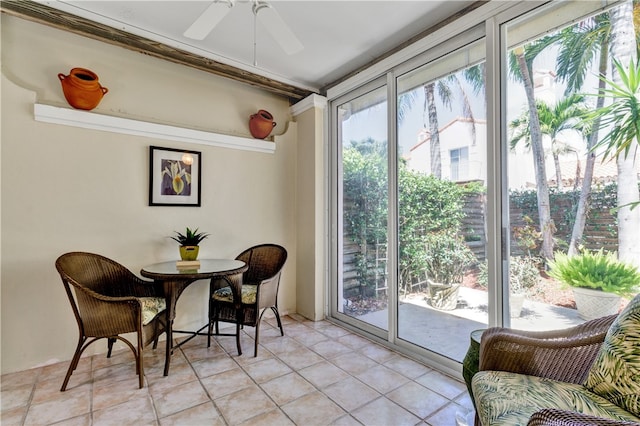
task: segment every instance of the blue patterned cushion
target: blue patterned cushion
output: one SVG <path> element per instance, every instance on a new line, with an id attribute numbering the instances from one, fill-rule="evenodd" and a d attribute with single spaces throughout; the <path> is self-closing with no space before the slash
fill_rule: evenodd
<path id="1" fill-rule="evenodd" d="M 242 304 L 254 304 L 256 301 L 257 285 L 242 285 Z M 216 290 L 212 296 L 214 300 L 225 302 L 233 302 L 233 297 L 231 289 L 229 286 Z"/>
<path id="2" fill-rule="evenodd" d="M 619 315 L 609 329 L 603 344 L 589 373 L 585 385 L 588 389 L 640 417 L 640 294 L 631 301 Z"/>
<path id="3" fill-rule="evenodd" d="M 140 297 L 139 299 L 142 303 L 142 311 L 143 325 L 146 325 L 153 320 L 157 314 L 165 310 L 166 308 L 166 301 L 164 298 L 154 297 Z"/>
<path id="4" fill-rule="evenodd" d="M 472 378 L 472 386 L 478 414 L 483 425 L 506 425 L 511 426 L 526 425 L 530 417 L 536 412 L 545 408 L 556 408 L 562 410 L 567 410 L 605 418 L 640 422 L 640 418 L 636 417 L 602 397 L 591 392 L 581 385 L 561 382 L 543 378 L 501 371 L 481 371 Z"/>

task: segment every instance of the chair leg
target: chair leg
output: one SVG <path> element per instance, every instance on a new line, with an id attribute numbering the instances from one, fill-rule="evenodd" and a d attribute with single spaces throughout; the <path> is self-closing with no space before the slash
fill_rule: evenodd
<path id="1" fill-rule="evenodd" d="M 284 333 L 282 324 L 277 306 L 272 306 L 271 308 L 275 315 L 277 321 L 278 327 L 279 327 L 281 332 L 281 336 L 284 336 Z"/>
<path id="2" fill-rule="evenodd" d="M 243 323 L 244 317 L 244 313 L 242 309 L 238 309 L 236 312 L 236 343 L 239 357 L 241 354 L 242 356 L 241 342 L 240 335 Z"/>
<path id="3" fill-rule="evenodd" d="M 143 388 L 144 384 L 144 378 L 143 355 L 143 345 L 142 332 L 140 329 L 137 334 L 138 336 L 138 341 L 136 357 L 137 368 L 137 372 L 139 376 L 139 389 Z"/>
<path id="4" fill-rule="evenodd" d="M 108 342 L 108 347 L 107 358 L 110 358 L 112 353 L 113 346 L 116 340 L 116 339 L 112 337 L 108 337 L 110 338 L 107 338 Z"/>
<path id="5" fill-rule="evenodd" d="M 60 390 L 65 391 L 68 384 L 70 378 L 73 372 L 77 367 L 78 361 L 79 363 L 80 356 L 83 351 L 82 347 L 85 341 L 86 341 L 86 337 L 81 336 L 79 339 L 74 355 L 71 361 L 64 380 Z"/>
<path id="6" fill-rule="evenodd" d="M 258 348 L 259 340 L 259 332 L 261 320 L 261 317 L 257 322 L 255 328 L 255 332 L 254 351 L 254 357 L 257 357 Z"/>

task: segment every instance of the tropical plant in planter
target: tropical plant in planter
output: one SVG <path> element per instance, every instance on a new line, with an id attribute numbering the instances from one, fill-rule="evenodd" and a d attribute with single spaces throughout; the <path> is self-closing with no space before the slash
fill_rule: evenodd
<path id="1" fill-rule="evenodd" d="M 509 304 L 511 317 L 519 317 L 526 297 L 530 295 L 537 285 L 540 278 L 540 274 L 537 263 L 535 258 L 531 256 L 511 256 L 509 262 Z M 480 265 L 478 277 L 478 284 L 482 287 L 486 289 L 488 280 L 487 267 L 487 263 L 485 262 Z"/>
<path id="2" fill-rule="evenodd" d="M 199 228 L 192 230 L 187 226 L 185 234 L 175 231 L 173 232 L 177 235 L 169 237 L 180 244 L 180 255 L 182 260 L 187 260 L 192 261 L 197 259 L 199 251 L 199 243 L 210 235 L 203 232 L 198 232 Z"/>
<path id="3" fill-rule="evenodd" d="M 560 281 L 563 285 L 572 287 L 579 315 L 587 320 L 617 313 L 620 306 L 620 297 L 630 298 L 640 291 L 640 271 L 634 266 L 618 260 L 614 253 L 605 253 L 602 249 L 596 252 L 583 251 L 581 254 L 571 257 L 563 253 L 556 253 L 554 260 L 550 262 L 550 276 Z"/>
<path id="4" fill-rule="evenodd" d="M 429 234 L 426 238 L 425 247 L 425 266 L 429 292 L 429 302 L 432 307 L 443 310 L 451 310 L 456 308 L 459 288 L 462 283 L 465 273 L 476 261 L 475 257 L 462 238 L 449 232 Z"/>

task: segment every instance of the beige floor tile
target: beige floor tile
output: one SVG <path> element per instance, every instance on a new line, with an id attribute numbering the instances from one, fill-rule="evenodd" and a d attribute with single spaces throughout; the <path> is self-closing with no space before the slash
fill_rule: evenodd
<path id="1" fill-rule="evenodd" d="M 263 383 L 277 377 L 290 373 L 292 370 L 285 364 L 278 359 L 272 358 L 273 359 L 268 359 L 244 366 L 243 367 L 249 376 L 258 383 Z"/>
<path id="2" fill-rule="evenodd" d="M 295 332 L 288 332 L 287 335 L 306 346 L 311 346 L 318 343 L 329 340 L 329 337 L 321 333 L 307 327 L 305 327 L 306 330 L 294 333 Z"/>
<path id="3" fill-rule="evenodd" d="M 199 360 L 192 363 L 193 368 L 199 378 L 203 378 L 236 368 L 238 364 L 233 359 L 226 355 L 220 355 L 218 356 Z"/>
<path id="4" fill-rule="evenodd" d="M 273 353 L 277 355 L 282 353 L 291 351 L 299 349 L 305 346 L 296 341 L 292 337 L 286 336 L 267 342 L 263 343 L 263 346 Z"/>
<path id="5" fill-rule="evenodd" d="M 297 425 L 326 425 L 330 424 L 347 413 L 325 395 L 319 392 L 314 392 L 304 396 L 281 407 L 285 414 Z"/>
<path id="6" fill-rule="evenodd" d="M 25 421 L 25 425 L 34 425 L 47 424 L 89 413 L 90 411 L 90 405 L 91 385 L 83 385 L 83 386 L 63 392 L 58 392 L 58 394 L 45 402 L 30 405 Z"/>
<path id="7" fill-rule="evenodd" d="M 363 372 L 378 365 L 378 363 L 371 359 L 359 353 L 355 352 L 356 353 L 348 353 L 335 358 L 331 359 L 331 363 L 337 366 L 350 374 L 355 375 Z"/>
<path id="8" fill-rule="evenodd" d="M 352 352 L 352 349 L 334 340 L 326 340 L 311 346 L 310 349 L 327 359 L 331 359 L 346 353 Z"/>
<path id="9" fill-rule="evenodd" d="M 339 337 L 337 340 L 340 343 L 353 349 L 359 349 L 371 343 L 368 339 L 354 334 L 347 334 Z"/>
<path id="10" fill-rule="evenodd" d="M 256 417 L 263 413 L 266 413 L 276 408 L 276 406 L 273 402 L 258 386 L 254 385 L 232 394 L 215 399 L 214 402 L 222 414 L 225 420 L 231 425 L 236 425 L 241 423 L 250 418 Z"/>
<path id="11" fill-rule="evenodd" d="M 172 414 L 201 404 L 210 400 L 202 385 L 198 380 L 182 384 L 169 389 L 164 389 L 157 394 L 153 388 L 151 394 L 153 398 L 154 405 L 159 417 L 165 417 Z"/>
<path id="12" fill-rule="evenodd" d="M 210 401 L 160 419 L 160 426 L 199 426 L 203 425 L 218 426 L 224 426 L 225 423 L 212 402 Z"/>
<path id="13" fill-rule="evenodd" d="M 323 389 L 323 393 L 347 411 L 352 411 L 368 403 L 381 396 L 381 394 L 370 387 L 352 377 L 348 377 Z"/>
<path id="14" fill-rule="evenodd" d="M 322 362 L 309 367 L 299 370 L 300 374 L 318 388 L 323 388 L 347 377 L 348 377 L 348 374 L 327 361 Z"/>
<path id="15" fill-rule="evenodd" d="M 14 373 L 3 374 L 0 378 L 0 387 L 2 391 L 22 387 L 26 385 L 31 385 L 35 384 L 39 377 L 42 370 L 42 368 L 35 368 L 23 371 Z"/>
<path id="16" fill-rule="evenodd" d="M 21 407 L 26 407 L 30 400 L 32 394 L 34 390 L 34 386 L 32 384 L 14 388 L 10 390 L 3 390 L 0 394 L 0 401 L 1 409 L 3 413 L 8 410 L 10 410 Z"/>
<path id="17" fill-rule="evenodd" d="M 299 369 L 307 367 L 320 362 L 324 360 L 323 358 L 314 352 L 306 348 L 303 347 L 296 350 L 282 353 L 279 355 L 279 359 L 286 363 L 290 367 L 294 369 Z"/>
<path id="18" fill-rule="evenodd" d="M 428 425 L 433 426 L 451 425 L 455 425 L 456 415 L 460 415 L 462 418 L 466 418 L 470 411 L 461 406 L 454 403 L 449 403 L 441 409 L 428 417 L 425 421 Z M 472 425 L 474 423 L 469 423 Z"/>
<path id="19" fill-rule="evenodd" d="M 279 409 L 275 409 L 268 412 L 260 414 L 256 416 L 246 420 L 238 425 L 240 426 L 291 426 L 296 425 Z"/>
<path id="20" fill-rule="evenodd" d="M 273 399 L 275 403 L 281 406 L 302 396 L 315 391 L 315 387 L 308 382 L 303 377 L 296 373 L 291 373 L 284 376 L 279 377 L 262 384 L 261 388 Z"/>
<path id="21" fill-rule="evenodd" d="M 4 426 L 22 426 L 24 423 L 24 419 L 26 414 L 29 407 L 26 405 L 23 406 L 6 410 L 2 410 L 0 414 L 0 424 Z"/>
<path id="22" fill-rule="evenodd" d="M 43 380 L 43 375 L 40 380 L 36 383 L 31 402 L 33 404 L 41 403 L 59 397 L 61 391 L 60 390 L 63 383 L 64 377 L 56 376 L 50 379 Z M 81 373 L 74 373 L 71 377 L 66 389 L 68 391 L 78 388 L 91 388 L 92 382 L 91 373 L 89 370 Z"/>
<path id="23" fill-rule="evenodd" d="M 329 338 L 334 340 L 339 338 L 343 336 L 351 334 L 351 332 L 350 331 L 335 325 L 330 325 L 320 330 L 320 332 L 329 337 Z"/>
<path id="24" fill-rule="evenodd" d="M 101 410 L 94 411 L 93 416 L 93 426 L 133 425 L 156 425 L 156 420 L 150 398 L 147 396 L 139 398 L 135 398 L 116 406 L 114 406 Z"/>
<path id="25" fill-rule="evenodd" d="M 419 423 L 421 419 L 384 397 L 381 397 L 362 407 L 351 413 L 354 418 L 365 425 L 392 425 L 396 426 L 415 425 Z M 450 423 L 451 426 L 456 423 Z"/>
<path id="26" fill-rule="evenodd" d="M 390 368 L 399 373 L 411 379 L 414 379 L 427 373 L 433 370 L 432 369 L 422 364 L 410 359 L 400 355 L 396 355 L 383 363 L 386 367 Z"/>
<path id="27" fill-rule="evenodd" d="M 195 380 L 198 378 L 191 365 L 185 363 L 171 366 L 168 376 L 163 376 L 163 369 L 154 369 L 154 371 L 146 374 L 147 381 L 151 390 L 156 393 L 166 389 L 172 388 L 181 384 L 190 382 Z"/>
<path id="28" fill-rule="evenodd" d="M 433 370 L 415 379 L 415 381 L 445 397 L 450 399 L 454 399 L 467 391 L 466 385 L 463 383 L 437 371 Z"/>
<path id="29" fill-rule="evenodd" d="M 90 426 L 93 424 L 92 419 L 92 414 L 86 414 L 84 415 L 78 416 L 71 419 L 66 419 L 56 423 L 51 424 L 51 426 Z"/>
<path id="30" fill-rule="evenodd" d="M 93 410 L 100 410 L 121 404 L 131 399 L 146 397 L 150 390 L 146 387 L 140 389 L 137 376 L 115 382 L 107 381 L 98 381 L 94 383 L 93 390 Z"/>
<path id="31" fill-rule="evenodd" d="M 387 398 L 419 417 L 423 419 L 439 410 L 449 403 L 449 400 L 434 392 L 414 382 L 409 382 L 386 394 Z"/>
<path id="32" fill-rule="evenodd" d="M 374 389 L 383 394 L 388 392 L 401 386 L 409 381 L 406 377 L 382 365 L 378 365 L 376 366 L 356 375 L 357 378 Z"/>
<path id="33" fill-rule="evenodd" d="M 358 352 L 370 358 L 379 363 L 383 363 L 392 358 L 396 355 L 396 353 L 384 347 L 379 345 L 372 342 L 358 349 Z"/>
<path id="34" fill-rule="evenodd" d="M 256 385 L 252 378 L 244 372 L 245 371 L 238 367 L 200 380 L 201 382 L 211 398 L 215 399 L 238 391 L 245 388 Z"/>

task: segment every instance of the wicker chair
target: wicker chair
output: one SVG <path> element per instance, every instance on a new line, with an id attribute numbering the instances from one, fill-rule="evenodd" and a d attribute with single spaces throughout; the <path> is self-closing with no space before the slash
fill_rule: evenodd
<path id="1" fill-rule="evenodd" d="M 212 279 L 210 284 L 208 346 L 210 346 L 211 335 L 231 335 L 236 337 L 236 343 L 238 354 L 242 354 L 240 339 L 240 330 L 244 325 L 255 327 L 255 339 L 254 356 L 258 356 L 259 332 L 260 322 L 265 311 L 269 308 L 274 312 L 281 335 L 284 336 L 283 329 L 278 309 L 277 298 L 281 272 L 287 258 L 287 250 L 280 246 L 275 244 L 262 244 L 249 248 L 235 258 L 244 261 L 248 266 L 248 270 L 244 272 L 240 285 L 219 279 Z M 219 333 L 219 321 L 237 324 L 235 334 Z M 212 332 L 215 325 L 215 333 Z"/>
<path id="2" fill-rule="evenodd" d="M 107 338 L 108 348 L 107 357 L 111 356 L 113 345 L 117 339 L 123 342 L 133 351 L 136 362 L 136 372 L 139 377 L 139 388 L 143 387 L 144 375 L 142 349 L 153 341 L 155 349 L 160 334 L 165 331 L 165 300 L 160 289 L 154 286 L 153 282 L 142 280 L 122 265 L 101 255 L 82 252 L 71 252 L 61 256 L 54 262 L 62 280 L 79 328 L 79 340 L 61 389 L 65 390 L 72 374 L 78 364 L 81 355 L 86 348 L 94 342 L 103 338 Z M 137 332 L 137 348 L 128 340 L 119 335 L 132 332 Z M 71 290 L 75 289 L 75 297 Z"/>
<path id="3" fill-rule="evenodd" d="M 640 425 L 634 413 L 626 410 L 624 397 L 618 399 L 617 389 L 608 386 L 611 380 L 624 389 L 623 395 L 633 395 L 636 384 L 621 382 L 637 354 L 633 348 L 637 341 L 635 330 L 639 320 L 640 294 L 628 304 L 622 313 L 592 320 L 564 330 L 534 332 L 495 327 L 485 331 L 482 336 L 480 348 L 479 372 L 472 380 L 473 396 L 479 410 L 483 410 L 475 420 L 476 425 L 480 425 L 480 418 L 490 417 L 501 420 L 502 424 L 523 424 L 521 416 L 527 416 L 529 426 L 626 425 Z M 597 394 L 591 391 L 595 383 L 604 385 Z M 604 367 L 608 372 L 604 383 L 599 374 Z M 615 362 L 602 357 L 609 353 L 615 353 Z M 616 339 L 622 340 L 627 344 L 624 348 L 617 346 Z M 612 393 L 608 400 L 602 388 Z M 615 369 L 610 369 L 609 365 L 615 365 Z"/>

